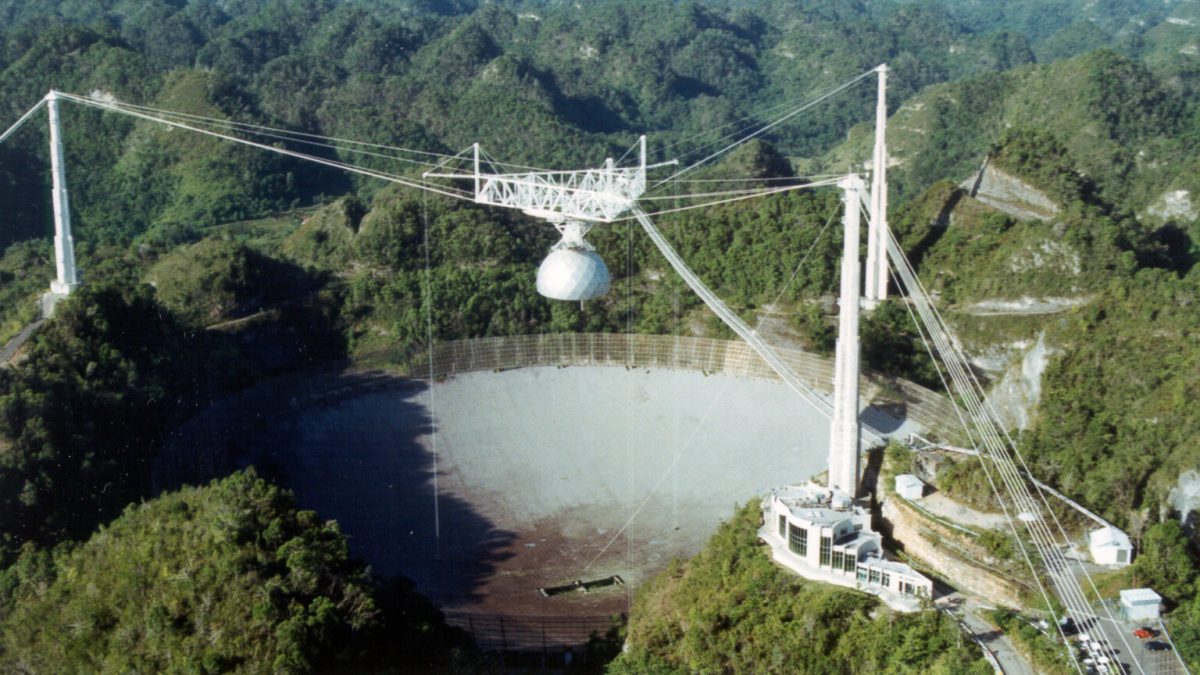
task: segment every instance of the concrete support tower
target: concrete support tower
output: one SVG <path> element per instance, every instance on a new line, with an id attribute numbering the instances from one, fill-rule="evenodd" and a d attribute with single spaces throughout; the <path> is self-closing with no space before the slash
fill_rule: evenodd
<path id="1" fill-rule="evenodd" d="M 57 92 L 51 91 L 46 98 L 49 117 L 50 151 L 52 178 L 52 195 L 55 229 L 54 244 L 56 260 L 56 279 L 52 281 L 49 295 L 63 297 L 68 296 L 78 283 L 71 226 L 70 209 L 66 180 Z"/>
<path id="2" fill-rule="evenodd" d="M 839 327 L 836 350 L 833 390 L 834 401 L 830 440 L 828 487 L 852 497 L 857 497 L 859 478 L 859 323 L 860 267 L 858 254 L 860 239 L 860 208 L 864 187 L 862 179 L 852 174 L 838 183 L 843 192 L 844 212 L 844 242 L 841 269 Z"/>
<path id="3" fill-rule="evenodd" d="M 869 225 L 867 248 L 867 260 L 865 296 L 868 308 L 887 298 L 888 281 L 887 250 L 887 175 L 886 126 L 887 119 L 886 90 L 888 67 L 884 64 L 877 68 L 878 82 L 872 181 L 870 196 L 871 221 Z"/>

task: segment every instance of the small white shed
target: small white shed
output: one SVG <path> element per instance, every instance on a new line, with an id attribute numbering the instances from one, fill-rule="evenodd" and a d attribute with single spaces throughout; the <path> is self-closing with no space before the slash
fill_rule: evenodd
<path id="1" fill-rule="evenodd" d="M 1089 551 L 1095 563 L 1105 565 L 1112 565 L 1125 566 L 1130 564 L 1132 559 L 1132 545 L 1128 536 L 1123 532 L 1110 526 L 1094 530 L 1089 533 Z"/>
<path id="2" fill-rule="evenodd" d="M 902 497 L 910 500 L 921 499 L 924 495 L 924 484 L 917 476 L 910 474 L 901 474 L 896 476 L 895 481 L 895 491 Z"/>
<path id="3" fill-rule="evenodd" d="M 1129 589 L 1120 591 L 1120 605 L 1125 618 L 1130 621 L 1158 620 L 1160 607 L 1162 599 L 1156 592 L 1149 588 Z"/>

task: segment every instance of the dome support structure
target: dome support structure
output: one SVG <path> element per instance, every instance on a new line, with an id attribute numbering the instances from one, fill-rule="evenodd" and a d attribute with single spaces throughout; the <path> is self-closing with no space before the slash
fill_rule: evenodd
<path id="1" fill-rule="evenodd" d="M 638 164 L 620 168 L 611 157 L 600 168 L 554 171 L 532 170 L 510 173 L 492 173 L 483 170 L 482 151 L 479 143 L 472 144 L 473 172 L 425 172 L 423 178 L 471 179 L 474 184 L 474 201 L 479 204 L 515 209 L 553 224 L 562 231 L 562 224 L 573 221 L 587 223 L 610 223 L 628 211 L 646 189 L 646 169 L 678 163 L 674 161 L 648 167 L 646 163 L 646 138 L 643 134 L 638 141 Z"/>
<path id="2" fill-rule="evenodd" d="M 609 272 L 603 261 L 584 237 L 597 224 L 610 223 L 630 210 L 646 188 L 646 139 L 644 135 L 638 139 L 638 164 L 620 168 L 611 157 L 599 168 L 562 171 L 531 170 L 512 173 L 490 173 L 483 170 L 480 144 L 472 145 L 473 172 L 426 172 L 424 178 L 471 179 L 474 185 L 474 201 L 479 204 L 515 209 L 548 222 L 556 228 L 562 237 L 551 249 L 539 268 L 537 276 L 537 291 L 550 299 L 581 302 L 601 296 L 609 290 Z"/>

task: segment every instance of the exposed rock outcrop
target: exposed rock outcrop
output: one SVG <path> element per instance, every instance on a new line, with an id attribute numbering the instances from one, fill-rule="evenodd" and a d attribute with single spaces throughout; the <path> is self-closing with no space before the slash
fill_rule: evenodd
<path id="1" fill-rule="evenodd" d="M 1192 530 L 1193 537 L 1196 537 L 1197 514 L 1200 514 L 1200 471 L 1194 470 L 1183 471 L 1176 485 L 1169 493 L 1168 502 L 1172 510 L 1176 512 L 1185 526 Z"/>
<path id="2" fill-rule="evenodd" d="M 1022 220 L 1039 219 L 1045 220 L 1054 217 L 1061 208 L 1044 193 L 1014 176 L 985 162 L 979 170 L 960 185 L 969 195 L 986 204 Z"/>
<path id="3" fill-rule="evenodd" d="M 1010 361 L 1001 378 L 990 391 L 988 399 L 999 417 L 1001 423 L 1005 428 L 1022 430 L 1030 428 L 1036 408 L 1040 399 L 1041 379 L 1051 356 L 1055 351 L 1046 345 L 1044 332 L 1041 332 L 1034 343 L 1021 342 L 1014 345 L 1023 352 L 1020 357 Z"/>
<path id="4" fill-rule="evenodd" d="M 1150 217 L 1164 221 L 1173 219 L 1191 221 L 1200 216 L 1188 190 L 1181 189 L 1165 192 L 1147 208 L 1146 213 Z"/>
<path id="5" fill-rule="evenodd" d="M 930 535 L 939 536 L 952 536 L 948 529 L 921 516 L 894 495 L 884 495 L 881 505 L 881 515 L 885 522 L 885 532 L 890 525 L 890 537 L 902 545 L 905 553 L 925 563 L 943 578 L 952 579 L 958 589 L 987 599 L 992 602 L 1011 607 L 1021 607 L 1020 590 L 1017 584 L 979 565 L 971 563 L 949 551 L 945 545 L 939 546 Z"/>

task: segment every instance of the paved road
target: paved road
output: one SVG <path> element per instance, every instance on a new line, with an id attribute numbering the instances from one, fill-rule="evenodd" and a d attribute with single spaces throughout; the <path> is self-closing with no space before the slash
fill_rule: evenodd
<path id="1" fill-rule="evenodd" d="M 1003 514 L 985 513 L 970 508 L 945 496 L 938 491 L 923 497 L 920 501 L 920 506 L 933 514 L 969 528 L 998 528 L 1007 526 L 1007 519 Z"/>
<path id="2" fill-rule="evenodd" d="M 1037 671 L 1015 647 L 1009 638 L 983 618 L 982 610 L 975 602 L 968 600 L 959 593 L 955 592 L 938 600 L 938 604 L 951 613 L 974 634 L 976 638 L 995 657 L 1004 675 L 1036 675 Z"/>
<path id="3" fill-rule="evenodd" d="M 22 331 L 5 345 L 0 351 L 0 365 L 8 364 L 12 358 L 44 321 L 40 320 L 26 326 Z"/>

